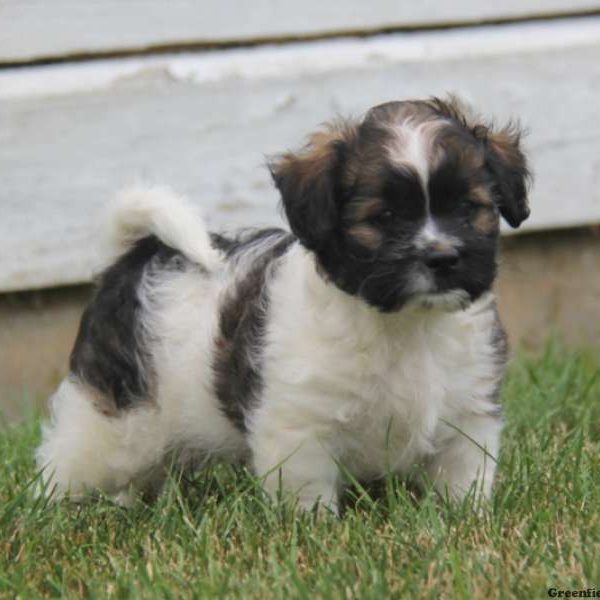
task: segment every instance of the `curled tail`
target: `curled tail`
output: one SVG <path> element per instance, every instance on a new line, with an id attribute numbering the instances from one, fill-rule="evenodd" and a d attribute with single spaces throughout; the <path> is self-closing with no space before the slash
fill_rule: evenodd
<path id="1" fill-rule="evenodd" d="M 148 187 L 138 185 L 126 189 L 119 194 L 109 208 L 108 239 L 113 256 L 121 255 L 139 240 L 153 234 L 165 244 L 181 252 L 190 260 L 201 265 L 209 271 L 217 268 L 220 262 L 219 254 L 211 245 L 210 238 L 204 222 L 197 209 L 183 198 L 167 188 L 154 186 Z"/>

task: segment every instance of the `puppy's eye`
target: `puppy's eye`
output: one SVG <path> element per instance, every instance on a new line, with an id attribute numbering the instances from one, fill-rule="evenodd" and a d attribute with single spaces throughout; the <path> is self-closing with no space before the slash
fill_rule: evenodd
<path id="1" fill-rule="evenodd" d="M 482 206 L 469 198 L 463 198 L 458 206 L 459 211 L 466 215 L 469 215 L 478 210 Z"/>
<path id="2" fill-rule="evenodd" d="M 391 221 L 396 217 L 396 212 L 391 209 L 386 209 L 374 217 L 374 220 L 380 223 L 387 223 Z"/>

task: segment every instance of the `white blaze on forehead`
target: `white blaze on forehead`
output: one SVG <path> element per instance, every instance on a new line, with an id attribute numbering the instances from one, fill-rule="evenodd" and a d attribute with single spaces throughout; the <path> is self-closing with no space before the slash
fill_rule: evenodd
<path id="1" fill-rule="evenodd" d="M 429 176 L 428 147 L 427 140 L 421 131 L 422 125 L 415 129 L 409 129 L 406 138 L 406 156 L 405 160 L 410 163 L 419 175 L 425 196 L 428 197 L 427 187 Z"/>
<path id="2" fill-rule="evenodd" d="M 433 155 L 432 146 L 436 133 L 446 121 L 429 121 L 416 123 L 410 118 L 393 128 L 394 139 L 388 149 L 390 159 L 395 165 L 410 167 L 418 174 L 426 202 L 426 208 L 429 213 L 429 203 L 428 184 L 431 167 L 431 159 Z"/>

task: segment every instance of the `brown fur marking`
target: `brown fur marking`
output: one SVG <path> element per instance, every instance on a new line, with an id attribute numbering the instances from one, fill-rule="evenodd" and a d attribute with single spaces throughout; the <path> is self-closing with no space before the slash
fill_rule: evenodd
<path id="1" fill-rule="evenodd" d="M 366 198 L 360 197 L 353 200 L 346 211 L 346 215 L 349 221 L 359 223 L 365 220 L 373 217 L 379 214 L 383 207 L 383 202 L 381 198 L 377 197 L 368 197 Z"/>
<path id="2" fill-rule="evenodd" d="M 493 205 L 493 199 L 487 186 L 477 186 L 472 188 L 470 192 L 470 196 L 472 200 L 482 205 L 492 207 Z"/>
<path id="3" fill-rule="evenodd" d="M 483 234 L 488 235 L 496 231 L 499 225 L 499 218 L 497 213 L 490 207 L 481 207 L 476 212 L 472 223 L 474 228 L 481 232 Z"/>
<path id="4" fill-rule="evenodd" d="M 382 233 L 376 228 L 370 225 L 365 223 L 361 224 L 355 225 L 348 229 L 348 234 L 362 245 L 373 250 L 377 249 L 381 244 L 383 240 Z"/>

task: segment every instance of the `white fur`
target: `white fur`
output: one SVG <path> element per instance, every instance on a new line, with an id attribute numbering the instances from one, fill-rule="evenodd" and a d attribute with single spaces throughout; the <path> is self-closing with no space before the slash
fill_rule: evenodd
<path id="1" fill-rule="evenodd" d="M 202 218 L 194 206 L 168 188 L 137 185 L 121 191 L 109 207 L 109 217 L 107 229 L 109 247 L 113 256 L 121 254 L 139 239 L 152 234 L 158 237 L 167 245 L 178 249 L 191 260 L 210 270 L 217 268 L 220 262 L 218 254 L 211 246 L 208 234 Z"/>
<path id="2" fill-rule="evenodd" d="M 439 488 L 460 497 L 476 482 L 485 497 L 490 495 L 499 443 L 500 422 L 490 399 L 500 378 L 490 337 L 495 317 L 491 294 L 462 311 L 447 312 L 448 303 L 464 301 L 455 294 L 443 305 L 415 303 L 396 313 L 382 314 L 336 288 L 318 275 L 312 255 L 295 243 L 270 276 L 269 311 L 263 351 L 264 388 L 256 409 L 247 416 L 248 434 L 244 435 L 224 416 L 214 392 L 212 365 L 220 304 L 252 262 L 244 260 L 230 262 L 226 268 L 210 274 L 201 269 L 146 275 L 139 293 L 158 383 L 154 398 L 118 416 L 105 416 L 96 409 L 97 397 L 80 382 L 66 378 L 51 401 L 52 421 L 45 427 L 37 458 L 47 485 L 59 497 L 68 493 L 77 499 L 95 488 L 122 498 L 132 488 L 158 484 L 170 455 L 199 466 L 211 458 L 237 462 L 249 460 L 271 494 L 276 492 L 281 481 L 285 491 L 297 496 L 302 507 L 312 507 L 317 501 L 337 511 L 337 492 L 344 479 L 344 470 L 357 479 L 379 477 L 389 471 L 406 474 L 425 470 Z M 115 228 L 120 249 L 149 230 L 202 265 L 219 264 L 208 244 L 208 236 L 182 202 L 153 189 L 148 193 L 130 192 L 122 198 Z"/>
<path id="3" fill-rule="evenodd" d="M 36 454 L 39 467 L 44 468 L 43 474 L 46 490 L 58 498 L 68 492 L 73 500 L 81 500 L 93 490 L 101 490 L 107 494 L 117 494 L 136 484 L 142 487 L 143 480 L 154 475 L 160 468 L 164 460 L 168 432 L 164 430 L 164 423 L 160 411 L 155 407 L 135 410 L 118 418 L 103 415 L 96 409 L 94 395 L 91 391 L 77 381 L 66 378 L 50 400 L 51 421 L 44 426 L 42 432 L 43 441 Z"/>
<path id="4" fill-rule="evenodd" d="M 439 309 L 445 311 L 454 311 L 467 308 L 470 302 L 469 294 L 465 290 L 455 289 L 441 293 L 425 293 L 417 294 L 408 302 L 412 306 L 419 306 L 426 309 Z"/>
<path id="5" fill-rule="evenodd" d="M 489 495 L 496 465 L 477 444 L 495 457 L 498 451 L 499 422 L 490 399 L 499 379 L 489 335 L 495 317 L 491 308 L 492 296 L 485 297 L 464 311 L 454 312 L 411 306 L 396 314 L 382 314 L 324 282 L 316 272 L 311 256 L 298 246 L 287 256 L 278 278 L 272 283 L 272 314 L 267 339 L 265 367 L 266 386 L 260 407 L 252 417 L 250 444 L 256 472 L 267 475 L 267 488 L 273 491 L 279 484 L 279 473 L 271 469 L 281 462 L 284 486 L 299 495 L 302 506 L 311 506 L 318 497 L 335 511 L 336 487 L 341 482 L 338 461 L 357 479 L 381 477 L 387 470 L 407 474 L 424 466 L 441 489 L 447 486 L 452 494 L 461 495 L 479 478 L 484 496 Z"/>

